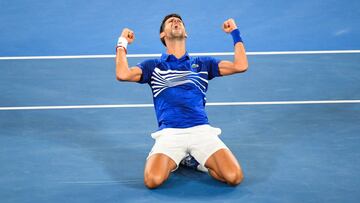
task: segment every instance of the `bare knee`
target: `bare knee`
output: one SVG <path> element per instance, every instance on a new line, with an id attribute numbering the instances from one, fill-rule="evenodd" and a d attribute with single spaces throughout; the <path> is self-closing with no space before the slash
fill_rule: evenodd
<path id="1" fill-rule="evenodd" d="M 144 178 L 144 182 L 147 188 L 152 189 L 156 188 L 162 184 L 166 179 L 167 178 L 163 175 L 158 174 L 154 174 L 148 173 L 149 174 L 145 174 Z"/>
<path id="2" fill-rule="evenodd" d="M 159 186 L 168 178 L 171 171 L 172 170 L 176 168 L 176 163 L 167 156 L 163 154 L 153 154 L 148 160 L 145 167 L 144 174 L 144 182 L 147 187 L 151 189 L 155 188 Z"/>
<path id="3" fill-rule="evenodd" d="M 228 171 L 225 175 L 224 173 L 224 178 L 226 182 L 230 185 L 235 186 L 241 183 L 244 178 L 243 174 L 241 170 L 242 169 L 238 169 L 236 170 Z"/>

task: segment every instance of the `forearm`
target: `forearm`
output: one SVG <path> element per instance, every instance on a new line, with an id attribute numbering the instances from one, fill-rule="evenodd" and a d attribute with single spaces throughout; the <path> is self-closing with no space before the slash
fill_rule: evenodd
<path id="1" fill-rule="evenodd" d="M 237 42 L 234 47 L 234 58 L 233 62 L 235 67 L 241 72 L 242 72 L 246 71 L 248 67 L 248 63 L 246 53 L 244 44 L 241 42 Z"/>
<path id="2" fill-rule="evenodd" d="M 142 71 L 139 67 L 129 67 L 127 57 L 126 58 L 127 50 L 127 45 L 132 43 L 134 41 L 135 37 L 134 33 L 130 29 L 126 28 L 124 29 L 123 29 L 122 33 L 118 40 L 116 48 L 116 56 L 115 60 L 116 66 L 116 76 L 117 80 L 122 81 L 126 81 L 137 82 L 139 81 L 141 77 Z"/>
<path id="3" fill-rule="evenodd" d="M 224 76 L 227 75 L 244 72 L 246 71 L 248 67 L 248 63 L 245 48 L 242 39 L 240 35 L 240 31 L 237 28 L 235 21 L 233 19 L 229 19 L 223 23 L 223 30 L 227 33 L 231 34 L 232 38 L 233 38 L 234 52 L 234 57 L 233 61 L 230 61 L 224 60 L 219 63 L 219 73 Z"/>
<path id="4" fill-rule="evenodd" d="M 116 54 L 116 76 L 117 80 L 123 81 L 128 79 L 129 73 L 130 75 L 130 70 L 129 68 L 125 49 L 122 47 L 117 47 Z"/>

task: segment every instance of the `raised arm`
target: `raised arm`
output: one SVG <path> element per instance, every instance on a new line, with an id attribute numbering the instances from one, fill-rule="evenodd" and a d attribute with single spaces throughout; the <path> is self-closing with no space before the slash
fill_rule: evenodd
<path id="1" fill-rule="evenodd" d="M 229 19 L 224 22 L 223 27 L 224 32 L 229 33 L 231 33 L 232 36 L 234 41 L 234 60 L 232 61 L 228 61 L 224 60 L 220 61 L 219 66 L 220 75 L 229 75 L 237 73 L 245 72 L 247 70 L 248 66 L 247 58 L 245 49 L 244 44 L 243 44 L 241 39 L 239 30 L 238 30 L 235 22 L 233 19 Z"/>
<path id="2" fill-rule="evenodd" d="M 129 67 L 126 55 L 127 51 L 127 44 L 131 44 L 134 40 L 135 36 L 133 31 L 127 28 L 124 28 L 121 35 L 119 38 L 116 49 L 116 79 L 120 81 L 126 81 L 137 82 L 141 79 L 142 71 L 139 67 L 135 66 L 130 68 Z"/>

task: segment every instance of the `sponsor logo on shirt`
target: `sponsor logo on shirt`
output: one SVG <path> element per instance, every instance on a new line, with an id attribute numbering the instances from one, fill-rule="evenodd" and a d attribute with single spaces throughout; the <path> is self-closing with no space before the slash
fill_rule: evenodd
<path id="1" fill-rule="evenodd" d="M 191 67 L 193 69 L 198 68 L 200 66 L 197 64 L 192 64 Z"/>

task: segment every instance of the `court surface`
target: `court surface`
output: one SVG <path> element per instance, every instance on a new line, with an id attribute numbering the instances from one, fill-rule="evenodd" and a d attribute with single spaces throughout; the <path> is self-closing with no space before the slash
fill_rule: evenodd
<path id="1" fill-rule="evenodd" d="M 225 6 L 219 1 L 212 2 L 208 12 L 204 11 L 202 3 L 193 3 L 191 8 L 183 8 L 181 3 L 166 3 L 157 0 L 154 4 L 145 3 L 143 13 L 138 15 L 138 3 L 126 3 L 128 10 L 114 14 L 117 3 L 112 4 L 84 3 L 72 4 L 66 1 L 46 4 L 40 1 L 32 4 L 18 1 L 4 1 L 1 22 L 4 28 L 1 34 L 0 71 L 0 202 L 240 202 L 255 203 L 324 202 L 357 203 L 360 199 L 360 61 L 359 18 L 356 12 L 360 7 L 358 2 L 350 1 L 346 4 L 324 1 L 307 1 L 292 4 L 285 1 L 276 1 L 271 5 L 263 4 L 258 1 L 230 1 Z M 168 181 L 158 189 L 150 190 L 143 185 L 143 170 L 146 157 L 153 144 L 150 133 L 157 130 L 157 126 L 150 88 L 146 85 L 116 81 L 114 58 L 110 55 L 104 57 L 53 59 L 4 59 L 8 56 L 37 56 L 101 54 L 114 54 L 114 45 L 120 28 L 132 21 L 134 29 L 139 31 L 137 40 L 142 43 L 134 44 L 130 52 L 129 64 L 135 65 L 148 58 L 135 54 L 150 53 L 158 54 L 164 50 L 158 38 L 158 27 L 162 16 L 173 11 L 183 14 L 189 33 L 189 52 L 194 53 L 232 52 L 231 39 L 222 33 L 219 26 L 226 17 L 233 17 L 241 24 L 249 54 L 249 70 L 243 74 L 217 78 L 210 81 L 207 96 L 207 111 L 211 125 L 222 129 L 221 139 L 225 142 L 239 160 L 245 175 L 244 182 L 236 188 L 217 182 L 207 174 L 183 168 L 172 173 Z M 262 56 L 258 51 L 286 51 L 291 50 L 356 50 L 346 53 L 271 54 Z M 219 54 L 217 58 L 232 59 L 228 54 Z M 210 16 L 220 6 L 226 10 Z M 205 25 L 197 27 L 196 22 L 208 20 Z M 234 10 L 234 5 L 244 9 Z M 332 25 L 328 30 L 326 22 Z M 23 32 L 16 32 L 23 26 Z M 157 8 L 161 12 L 153 14 Z M 208 30 L 208 35 L 200 30 Z"/>
<path id="2" fill-rule="evenodd" d="M 206 174 L 186 169 L 177 170 L 163 186 L 155 190 L 147 190 L 143 184 L 143 172 L 144 162 L 153 142 L 149 134 L 157 129 L 153 107 L 139 107 L 134 104 L 151 104 L 150 90 L 147 85 L 120 83 L 115 80 L 113 59 L 16 60 L 0 60 L 2 70 L 0 91 L 3 108 L 0 112 L 0 160 L 1 202 L 76 202 L 115 201 L 164 202 L 172 201 L 245 202 L 356 202 L 359 198 L 360 115 L 359 92 L 360 70 L 358 66 L 360 59 L 359 54 L 323 54 L 318 55 L 291 55 L 249 56 L 250 68 L 247 73 L 211 80 L 208 95 L 208 104 L 227 101 L 233 103 L 207 107 L 211 124 L 223 130 L 222 139 L 239 159 L 245 174 L 245 181 L 239 186 L 234 188 L 217 182 Z M 286 101 L 320 101 L 325 103 L 315 104 L 287 104 Z M 120 106 L 106 109 L 104 104 L 133 104 L 129 107 Z M 263 102 L 285 101 L 281 104 L 238 103 L 233 102 Z M 27 110 L 9 109 L 3 107 L 25 107 L 35 108 Z M 50 109 L 55 106 L 67 107 L 77 105 L 68 109 Z M 131 63 L 144 59 L 132 58 Z M 85 105 L 96 105 L 88 108 L 80 109 Z M 35 109 L 46 104 L 45 109 Z M 339 103 L 326 103 L 327 101 L 338 101 Z"/>

